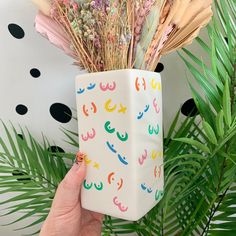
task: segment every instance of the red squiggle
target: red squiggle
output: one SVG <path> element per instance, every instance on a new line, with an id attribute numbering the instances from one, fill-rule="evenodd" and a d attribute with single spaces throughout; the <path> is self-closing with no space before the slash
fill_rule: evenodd
<path id="1" fill-rule="evenodd" d="M 85 105 L 83 105 L 83 114 L 84 112 L 85 116 L 89 116 L 88 112 L 88 108 L 87 110 Z"/>
<path id="2" fill-rule="evenodd" d="M 136 77 L 135 83 L 135 87 L 137 91 L 140 91 L 140 88 L 139 77 Z M 141 84 L 144 90 L 146 90 L 146 82 L 144 78 L 140 79 L 142 80 L 142 84 Z"/>
<path id="3" fill-rule="evenodd" d="M 87 106 L 85 105 L 83 105 L 83 111 L 84 115 L 88 117 L 90 114 L 89 115 L 89 110 Z M 90 108 L 94 114 L 97 113 L 97 108 L 94 102 L 91 102 L 91 107 Z"/>
<path id="4" fill-rule="evenodd" d="M 93 108 L 93 112 L 96 113 L 97 112 L 97 108 L 94 102 L 91 103 L 91 104 Z"/>
<path id="5" fill-rule="evenodd" d="M 144 78 L 142 78 L 144 90 L 146 90 L 146 82 Z"/>
<path id="6" fill-rule="evenodd" d="M 138 81 L 140 79 L 137 77 L 135 81 L 135 87 L 138 92 L 140 89 L 139 85 L 140 87 L 140 85 Z"/>

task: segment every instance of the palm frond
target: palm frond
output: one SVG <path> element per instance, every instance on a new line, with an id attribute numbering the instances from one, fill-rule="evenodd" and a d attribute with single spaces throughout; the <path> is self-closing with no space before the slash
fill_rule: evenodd
<path id="1" fill-rule="evenodd" d="M 229 146 L 232 146 L 232 142 L 235 138 L 236 131 L 234 110 L 235 108 L 235 92 L 234 88 L 235 84 L 235 66 L 236 58 L 232 51 L 236 49 L 235 36 L 232 27 L 235 23 L 235 18 L 231 11 L 229 1 L 220 1 L 216 0 L 216 11 L 219 18 L 215 17 L 212 24 L 208 26 L 208 31 L 212 44 L 210 48 L 199 39 L 198 40 L 200 46 L 207 51 L 211 60 L 211 68 L 207 68 L 205 64 L 198 59 L 191 52 L 186 49 L 183 50 L 186 56 L 181 56 L 197 83 L 201 91 L 205 98 L 190 84 L 195 101 L 201 115 L 202 122 L 202 130 L 206 137 L 201 136 L 200 143 L 210 150 L 209 154 L 198 143 L 198 150 L 202 150 L 206 159 L 199 170 L 182 191 L 186 190 L 186 194 L 182 198 L 178 196 L 175 203 L 178 207 L 182 201 L 184 215 L 188 215 L 186 222 L 180 235 L 190 235 L 194 234 L 201 235 L 220 235 L 225 234 L 230 235 L 234 233 L 234 227 L 230 225 L 235 224 L 235 218 L 231 217 L 227 222 L 223 219 L 215 224 L 214 217 L 217 217 L 221 204 L 224 206 L 229 190 L 235 184 L 235 165 L 234 156 L 229 151 Z M 188 200 L 192 194 L 188 189 L 194 189 L 194 197 L 191 203 L 195 206 L 191 211 Z M 183 138 L 182 141 L 196 145 L 196 138 L 190 139 Z M 199 71 L 196 66 L 201 67 L 203 72 Z M 228 207 L 233 206 L 236 202 L 235 200 Z M 225 40 L 226 36 L 228 40 L 227 44 Z"/>
<path id="2" fill-rule="evenodd" d="M 68 169 L 61 157 L 59 157 L 54 153 L 52 153 L 48 150 L 49 144 L 44 136 L 43 141 L 44 145 L 40 145 L 32 136 L 29 131 L 24 131 L 20 126 L 20 130 L 23 138 L 19 137 L 16 128 L 12 126 L 10 131 L 4 123 L 2 124 L 6 134 L 6 140 L 3 140 L 0 136 L 0 146 L 1 150 L 0 155 L 0 164 L 1 162 L 0 171 L 0 184 L 1 194 L 11 192 L 15 192 L 17 195 L 0 203 L 1 205 L 10 203 L 12 204 L 8 209 L 7 215 L 17 212 L 25 211 L 24 215 L 9 224 L 12 224 L 34 215 L 38 216 L 38 218 L 30 224 L 22 228 L 30 227 L 43 221 L 46 217 L 49 211 L 57 186 L 64 177 Z"/>

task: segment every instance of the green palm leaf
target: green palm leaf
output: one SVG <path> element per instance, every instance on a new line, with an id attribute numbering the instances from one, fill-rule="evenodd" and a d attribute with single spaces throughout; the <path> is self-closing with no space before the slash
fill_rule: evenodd
<path id="1" fill-rule="evenodd" d="M 40 145 L 32 136 L 28 131 L 24 132 L 22 128 L 20 128 L 23 138 L 19 137 L 18 133 L 14 127 L 12 127 L 11 132 L 3 122 L 3 124 L 7 138 L 7 142 L 0 138 L 0 146 L 2 150 L 0 154 L 0 160 L 1 164 L 0 169 L 0 173 L 5 174 L 0 176 L 0 184 L 1 194 L 9 192 L 16 192 L 17 195 L 0 203 L 1 205 L 5 204 L 12 203 L 5 215 L 24 210 L 26 213 L 16 220 L 9 223 L 12 224 L 34 215 L 40 215 L 33 223 L 22 228 L 30 227 L 43 221 L 46 217 L 48 213 L 57 187 L 59 183 L 64 177 L 67 171 L 67 167 L 61 157 L 57 157 L 54 153 L 50 153 L 45 145 Z M 45 137 L 44 139 L 44 143 L 49 145 Z"/>

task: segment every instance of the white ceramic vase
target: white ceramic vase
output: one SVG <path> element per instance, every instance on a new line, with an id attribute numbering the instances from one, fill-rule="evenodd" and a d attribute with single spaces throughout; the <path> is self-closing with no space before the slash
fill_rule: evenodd
<path id="1" fill-rule="evenodd" d="M 85 161 L 87 165 L 87 175 L 84 181 L 81 195 L 82 207 L 89 210 L 106 214 L 115 217 L 135 221 L 144 216 L 148 211 L 154 207 L 161 198 L 163 194 L 163 142 L 162 119 L 162 104 L 161 81 L 160 74 L 147 71 L 132 69 L 84 74 L 76 77 L 76 92 L 80 150 L 88 155 Z"/>

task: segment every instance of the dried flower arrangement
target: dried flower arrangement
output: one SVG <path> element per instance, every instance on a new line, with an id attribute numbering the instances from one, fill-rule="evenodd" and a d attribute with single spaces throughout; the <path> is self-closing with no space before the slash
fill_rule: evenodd
<path id="1" fill-rule="evenodd" d="M 213 0 L 32 0 L 41 10 L 36 18 L 36 27 L 37 31 L 44 35 L 54 44 L 61 48 L 75 59 L 77 65 L 89 72 L 93 72 L 132 68 L 154 71 L 162 55 L 167 54 L 188 44 L 197 36 L 201 28 L 210 21 L 212 14 L 211 4 Z"/>

